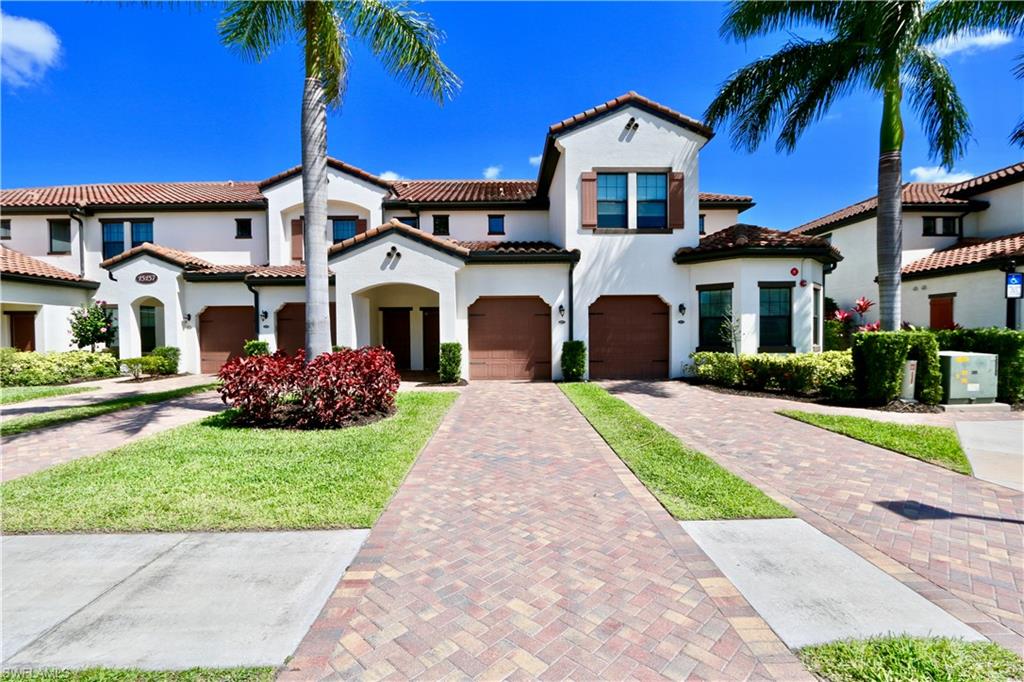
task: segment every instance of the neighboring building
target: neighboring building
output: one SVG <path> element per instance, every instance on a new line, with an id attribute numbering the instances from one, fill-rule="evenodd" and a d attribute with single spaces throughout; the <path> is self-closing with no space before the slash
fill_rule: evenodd
<path id="1" fill-rule="evenodd" d="M 743 351 L 810 351 L 820 348 L 823 275 L 841 256 L 822 239 L 737 224 L 739 213 L 753 205 L 750 197 L 699 193 L 699 151 L 713 135 L 705 125 L 632 92 L 549 127 L 538 180 L 384 180 L 335 159 L 329 160 L 329 220 L 332 327 L 338 345 L 382 344 L 393 351 L 400 369 L 436 369 L 439 342 L 457 341 L 463 344 L 463 374 L 469 378 L 559 378 L 561 343 L 571 338 L 588 342 L 590 377 L 658 378 L 681 375 L 689 354 L 699 347 L 721 347 L 722 315 L 731 309 L 741 325 Z M 125 184 L 2 190 L 5 246 L 98 285 L 89 295 L 117 309 L 121 357 L 137 356 L 160 344 L 181 347 L 184 370 L 210 372 L 241 351 L 242 340 L 257 336 L 288 352 L 304 345 L 302 168 L 296 167 L 261 182 Z M 34 345 L 58 350 L 67 327 L 40 302 L 32 304 L 45 320 Z M 3 310 L 7 312 L 9 271 L 4 267 Z"/>
<path id="2" fill-rule="evenodd" d="M 959 183 L 907 183 L 903 188 L 902 316 L 905 321 L 917 326 L 936 328 L 1000 326 L 1024 328 L 1021 300 L 1006 302 L 1004 291 L 1005 272 L 1024 266 L 1024 161 Z M 876 196 L 795 228 L 791 233 L 825 238 L 844 255 L 844 261 L 827 279 L 827 293 L 841 308 L 848 308 L 862 295 L 877 300 L 876 225 L 877 200 Z M 877 307 L 868 314 L 869 321 L 877 320 Z"/>

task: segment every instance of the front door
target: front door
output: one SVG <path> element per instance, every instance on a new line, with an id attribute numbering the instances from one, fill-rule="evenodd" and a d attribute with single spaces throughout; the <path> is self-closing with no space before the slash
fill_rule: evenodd
<path id="1" fill-rule="evenodd" d="M 149 353 L 157 346 L 156 337 L 156 308 L 153 306 L 140 306 L 139 311 L 140 321 L 141 351 L 144 355 Z"/>
<path id="2" fill-rule="evenodd" d="M 439 324 L 439 308 L 422 308 L 423 330 L 423 339 L 424 369 L 428 371 L 437 371 L 439 367 L 439 347 L 440 343 Z"/>
<path id="3" fill-rule="evenodd" d="M 934 295 L 929 299 L 930 309 L 930 320 L 929 325 L 931 329 L 952 329 L 955 327 L 954 316 L 954 297 L 951 295 Z"/>
<path id="4" fill-rule="evenodd" d="M 23 351 L 35 351 L 35 312 L 27 311 L 22 312 L 7 312 L 10 326 L 11 344 L 12 347 Z"/>
<path id="5" fill-rule="evenodd" d="M 411 361 L 410 344 L 410 308 L 382 308 L 382 345 L 394 354 L 396 370 L 406 370 L 410 368 Z"/>

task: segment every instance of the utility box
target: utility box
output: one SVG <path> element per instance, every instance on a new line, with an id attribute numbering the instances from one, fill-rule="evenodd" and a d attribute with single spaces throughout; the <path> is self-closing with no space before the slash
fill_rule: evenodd
<path id="1" fill-rule="evenodd" d="M 997 394 L 998 356 L 993 354 L 951 351 L 940 351 L 939 356 L 943 387 L 943 404 L 989 403 L 994 402 Z"/>

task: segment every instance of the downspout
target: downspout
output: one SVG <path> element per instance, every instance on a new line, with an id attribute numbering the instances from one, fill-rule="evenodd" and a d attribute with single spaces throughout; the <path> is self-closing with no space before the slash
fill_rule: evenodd
<path id="1" fill-rule="evenodd" d="M 260 299 L 258 290 L 248 281 L 243 280 L 246 287 L 254 296 L 254 339 L 258 339 L 260 332 Z"/>
<path id="2" fill-rule="evenodd" d="M 76 207 L 69 210 L 69 217 L 78 223 L 78 227 L 80 266 L 80 275 L 83 279 L 86 273 L 85 266 L 84 224 L 83 220 L 79 216 L 82 212 L 81 208 Z"/>
<path id="3" fill-rule="evenodd" d="M 570 260 L 568 274 L 568 287 L 567 291 L 568 301 L 568 340 L 573 342 L 574 338 L 574 271 L 577 260 Z"/>

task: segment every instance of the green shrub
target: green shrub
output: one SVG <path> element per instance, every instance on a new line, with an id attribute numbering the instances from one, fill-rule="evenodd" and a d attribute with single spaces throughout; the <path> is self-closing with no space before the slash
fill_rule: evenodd
<path id="1" fill-rule="evenodd" d="M 740 383 L 740 373 L 738 359 L 733 353 L 715 352 L 697 352 L 690 355 L 693 362 L 691 368 L 695 376 L 711 384 L 726 387 L 734 387 Z"/>
<path id="2" fill-rule="evenodd" d="M 161 365 L 159 373 L 165 375 L 172 375 L 177 374 L 180 360 L 180 351 L 177 347 L 165 346 L 160 346 L 153 349 L 150 354 L 153 357 L 158 357 L 161 361 Z"/>
<path id="3" fill-rule="evenodd" d="M 824 321 L 824 351 L 847 350 L 850 346 L 849 336 L 846 329 L 847 325 L 839 320 L 829 319 Z"/>
<path id="4" fill-rule="evenodd" d="M 140 379 L 144 375 L 156 375 L 161 373 L 164 367 L 164 363 L 163 359 L 157 356 L 150 355 L 141 357 L 122 359 L 121 364 L 128 373 L 136 380 Z"/>
<path id="5" fill-rule="evenodd" d="M 61 384 L 77 381 L 118 376 L 118 360 L 110 353 L 83 351 L 74 351 L 47 353 L 25 352 L 14 349 L 1 349 L 0 354 L 0 386 L 27 386 Z"/>
<path id="6" fill-rule="evenodd" d="M 853 397 L 853 362 L 849 351 L 830 351 L 822 353 L 776 354 L 737 355 L 721 352 L 699 352 L 692 355 L 693 362 L 692 369 L 697 377 L 711 384 L 728 387 L 742 387 L 758 390 L 777 390 L 787 394 L 812 396 L 819 395 L 832 401 L 849 402 Z"/>
<path id="7" fill-rule="evenodd" d="M 245 355 L 250 357 L 255 356 L 264 356 L 270 354 L 269 347 L 269 342 L 257 339 L 249 339 L 244 342 L 243 347 L 243 351 Z"/>
<path id="8" fill-rule="evenodd" d="M 455 383 L 459 381 L 461 377 L 461 362 L 462 348 L 460 343 L 456 342 L 445 342 L 440 345 L 439 370 L 439 379 L 441 383 Z"/>
<path id="9" fill-rule="evenodd" d="M 333 345 L 332 348 L 332 352 L 336 353 L 337 352 L 342 352 L 352 350 L 351 348 L 347 346 L 337 345 Z"/>
<path id="10" fill-rule="evenodd" d="M 1016 403 L 1024 402 L 1024 331 L 995 327 L 988 328 L 941 330 L 933 332 L 941 350 L 950 350 L 996 354 L 998 358 L 998 399 L 1005 402 Z"/>
<path id="11" fill-rule="evenodd" d="M 826 351 L 815 356 L 815 372 L 814 383 L 820 395 L 829 400 L 837 402 L 853 402 L 855 395 L 853 376 L 854 370 L 851 352 L 847 350 L 841 351 Z"/>
<path id="12" fill-rule="evenodd" d="M 586 371 L 586 344 L 582 341 L 574 340 L 563 342 L 561 360 L 561 367 L 564 381 L 581 381 Z"/>
<path id="13" fill-rule="evenodd" d="M 854 369 L 854 382 L 858 399 L 868 404 L 880 405 L 887 404 L 898 397 L 901 389 L 905 362 L 909 359 L 918 361 L 915 395 L 916 399 L 927 404 L 937 404 L 942 398 L 941 377 L 938 361 L 938 345 L 934 336 L 930 332 L 916 331 L 900 331 L 896 332 L 862 332 L 853 335 L 852 350 Z"/>

